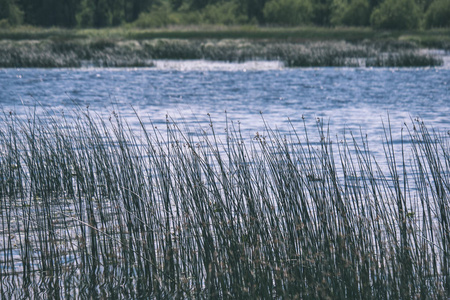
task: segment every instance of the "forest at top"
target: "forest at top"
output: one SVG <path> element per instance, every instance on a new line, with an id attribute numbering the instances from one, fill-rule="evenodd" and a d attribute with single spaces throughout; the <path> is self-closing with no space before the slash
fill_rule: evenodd
<path id="1" fill-rule="evenodd" d="M 172 26 L 199 25 L 248 25 L 271 26 L 362 26 L 380 29 L 406 30 L 410 29 L 450 27 L 450 0 L 0 0 L 0 29 L 20 25 L 29 25 L 41 27 L 98 28 L 127 25 L 139 28 L 156 28 Z"/>

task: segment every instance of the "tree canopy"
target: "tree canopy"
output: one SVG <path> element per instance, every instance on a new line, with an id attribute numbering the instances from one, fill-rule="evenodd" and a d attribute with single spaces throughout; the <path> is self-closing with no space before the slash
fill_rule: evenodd
<path id="1" fill-rule="evenodd" d="M 130 24 L 140 27 L 161 27 L 171 25 L 210 24 L 253 24 L 273 26 L 298 26 L 303 24 L 322 26 L 371 26 L 382 29 L 413 29 L 422 26 L 427 28 L 436 27 L 450 27 L 450 0 L 0 0 L 0 25 L 14 26 L 22 23 L 44 27 L 54 26 L 71 28 L 76 27 L 93 27 L 97 28 Z"/>

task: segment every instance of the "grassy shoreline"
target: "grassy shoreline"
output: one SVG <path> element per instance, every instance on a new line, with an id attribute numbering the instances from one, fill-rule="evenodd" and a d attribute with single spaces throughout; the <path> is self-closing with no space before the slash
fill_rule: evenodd
<path id="1" fill-rule="evenodd" d="M 449 46 L 450 40 L 450 29 L 411 30 L 407 31 L 390 30 L 376 30 L 366 27 L 339 27 L 335 28 L 315 27 L 267 27 L 245 26 L 193 26 L 152 29 L 140 29 L 128 27 L 120 27 L 100 29 L 74 29 L 52 28 L 42 28 L 25 26 L 6 29 L 0 29 L 0 39 L 23 40 L 59 39 L 63 40 L 84 39 L 95 39 L 132 40 L 169 38 L 180 39 L 239 39 L 285 41 L 301 42 L 310 41 L 331 41 L 342 40 L 350 42 L 360 42 L 364 40 L 375 41 L 395 40 L 399 41 L 410 40 L 417 42 L 419 46 L 443 48 L 443 46 Z"/>
<path id="2" fill-rule="evenodd" d="M 57 68 L 65 67 L 76 68 L 88 65 L 99 67 L 149 67 L 153 65 L 153 59 L 200 59 L 233 62 L 241 62 L 255 60 L 277 60 L 283 62 L 286 67 L 416 67 L 439 66 L 444 63 L 441 57 L 422 52 L 416 43 L 403 41 L 387 41 L 382 43 L 362 42 L 357 44 L 341 41 L 311 42 L 304 43 L 282 42 L 256 42 L 243 39 L 209 40 L 175 39 L 131 40 L 118 41 L 109 39 L 73 40 L 66 41 L 46 39 L 42 40 L 0 41 L 0 67 L 7 68 Z"/>
<path id="3" fill-rule="evenodd" d="M 288 67 L 353 66 L 358 66 L 357 59 L 364 59 L 364 66 L 400 66 L 437 66 L 443 63 L 441 59 L 420 53 L 419 49 L 426 48 L 450 49 L 450 30 L 406 31 L 375 31 L 369 28 L 328 28 L 310 27 L 288 28 L 238 27 L 197 27 L 144 30 L 123 27 L 97 30 L 92 29 L 74 30 L 55 28 L 48 29 L 20 27 L 0 30 L 0 67 L 7 68 L 38 67 L 79 67 L 87 62 L 92 65 L 103 67 L 129 67 L 152 66 L 151 59 L 202 59 L 239 62 L 249 60 L 281 60 Z"/>

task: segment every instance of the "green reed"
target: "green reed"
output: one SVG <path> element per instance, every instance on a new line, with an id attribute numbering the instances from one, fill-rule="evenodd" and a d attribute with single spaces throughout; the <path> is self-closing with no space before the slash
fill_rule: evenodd
<path id="1" fill-rule="evenodd" d="M 403 41 L 361 42 L 355 44 L 342 41 L 310 42 L 254 41 L 239 39 L 207 40 L 168 39 L 138 40 L 96 39 L 82 40 L 64 40 L 14 41 L 8 40 L 0 41 L 0 67 L 12 68 L 35 67 L 53 68 L 58 67 L 79 67 L 92 65 L 98 67 L 144 67 L 153 66 L 152 59 L 201 59 L 234 62 L 241 62 L 253 60 L 278 60 L 283 62 L 286 67 L 330 67 L 334 66 L 365 67 L 406 67 L 439 66 L 443 64 L 443 58 L 420 52 L 416 43 Z"/>
<path id="2" fill-rule="evenodd" d="M 159 127 L 136 116 L 142 128 L 136 129 L 115 113 L 108 118 L 101 117 L 87 109 L 71 116 L 30 112 L 25 118 L 8 112 L 1 117 L 0 201 L 0 257 L 1 297 L 130 298 L 160 297 L 199 298 L 326 298 L 379 299 L 444 298 L 450 295 L 449 255 L 450 247 L 449 219 L 450 165 L 449 134 L 430 132 L 421 120 L 413 120 L 402 131 L 400 144 L 393 140 L 390 126 L 386 124 L 383 144 L 385 158 L 371 155 L 368 138 L 347 133 L 335 142 L 322 122 L 318 121 L 316 129 L 305 126 L 284 133 L 272 130 L 268 124 L 251 138 L 244 136 L 237 123 L 227 121 L 226 134 L 217 134 L 213 122 L 206 129 L 168 120 L 165 125 Z"/>

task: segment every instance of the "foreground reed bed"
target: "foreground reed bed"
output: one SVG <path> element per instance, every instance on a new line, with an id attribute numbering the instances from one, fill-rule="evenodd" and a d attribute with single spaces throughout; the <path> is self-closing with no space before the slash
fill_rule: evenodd
<path id="1" fill-rule="evenodd" d="M 52 298 L 182 298 L 234 298 L 365 299 L 442 299 L 450 296 L 450 234 L 449 230 L 450 154 L 448 134 L 430 132 L 420 120 L 414 120 L 405 130 L 400 143 L 393 141 L 389 125 L 385 127 L 384 158 L 376 158 L 370 153 L 367 137 L 358 138 L 350 134 L 333 143 L 328 130 L 319 120 L 316 128 L 292 128 L 291 132 L 282 133 L 270 129 L 269 125 L 251 138 L 244 137 L 237 123 L 229 122 L 225 135 L 216 133 L 212 122 L 207 129 L 194 128 L 168 120 L 164 129 L 138 119 L 141 129 L 132 128 L 115 113 L 108 120 L 86 110 L 74 116 L 32 114 L 22 118 L 10 112 L 2 116 L 0 131 L 0 233 L 0 294 L 2 299 L 35 297 Z"/>
<path id="2" fill-rule="evenodd" d="M 48 68 L 93 66 L 100 67 L 144 67 L 153 66 L 152 59 L 201 59 L 234 62 L 241 62 L 253 60 L 278 60 L 283 62 L 286 67 L 339 67 L 343 66 L 356 67 L 406 67 L 439 66 L 443 64 L 442 57 L 432 55 L 419 51 L 419 47 L 414 42 L 400 41 L 362 42 L 354 44 L 342 41 L 312 42 L 295 43 L 291 42 L 235 40 L 190 40 L 172 39 L 134 40 L 93 39 L 89 40 L 68 40 L 14 41 L 8 40 L 0 41 L 0 67 L 14 68 L 35 67 L 44 67 Z"/>

